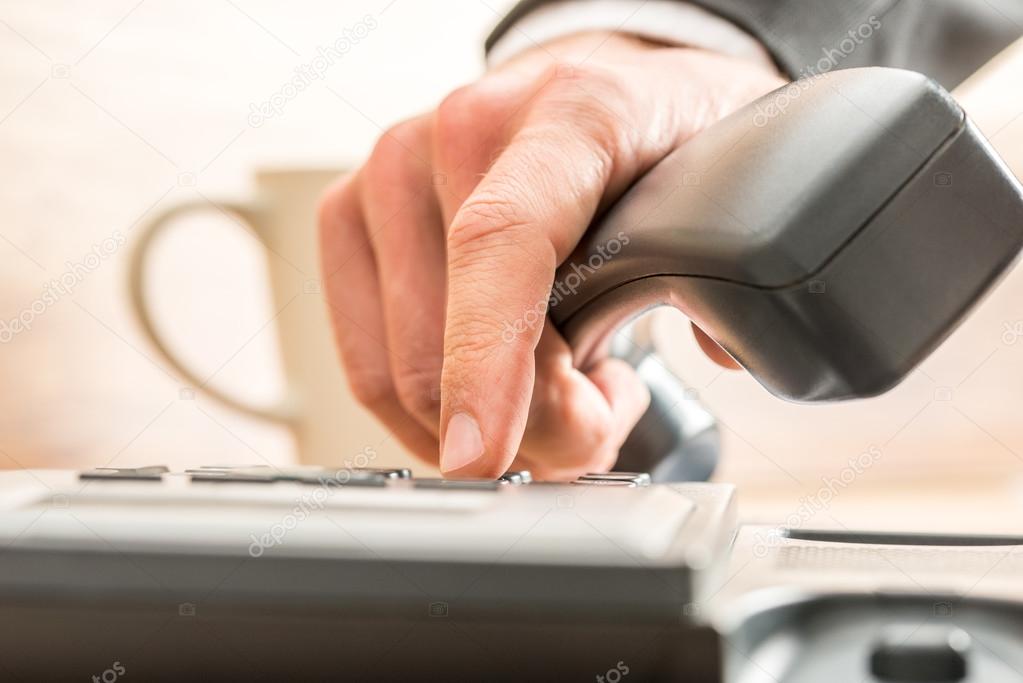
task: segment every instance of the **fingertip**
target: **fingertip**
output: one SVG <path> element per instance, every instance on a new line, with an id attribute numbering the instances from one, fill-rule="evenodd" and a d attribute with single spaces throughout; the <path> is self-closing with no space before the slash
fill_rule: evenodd
<path id="1" fill-rule="evenodd" d="M 467 412 L 458 412 L 451 416 L 447 424 L 440 456 L 440 469 L 444 474 L 460 472 L 475 469 L 474 464 L 486 453 L 479 425 L 475 418 Z"/>
<path id="2" fill-rule="evenodd" d="M 461 410 L 452 415 L 448 420 L 444 431 L 439 462 L 439 468 L 445 477 L 454 479 L 469 478 L 495 479 L 504 474 L 513 458 L 501 456 L 493 439 L 487 439 L 479 421 L 468 412 Z"/>

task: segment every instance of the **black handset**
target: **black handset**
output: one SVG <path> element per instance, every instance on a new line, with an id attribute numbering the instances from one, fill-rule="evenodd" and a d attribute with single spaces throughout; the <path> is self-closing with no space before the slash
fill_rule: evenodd
<path id="1" fill-rule="evenodd" d="M 614 334 L 648 307 L 674 305 L 714 339 L 771 393 L 790 401 L 813 402 L 869 397 L 891 389 L 940 344 L 1015 260 L 1023 244 L 1023 187 L 947 92 L 921 74 L 894 68 L 847 69 L 793 82 L 739 110 L 689 140 L 644 175 L 590 229 L 568 261 L 559 268 L 555 283 L 571 281 L 549 311 L 573 347 L 580 367 L 612 351 Z M 653 404 L 621 453 L 620 468 L 651 470 L 675 457 L 662 478 L 698 478 L 709 473 L 714 461 L 702 445 L 694 453 L 680 453 L 687 439 L 672 436 L 691 429 L 677 411 L 685 396 L 641 341 L 638 350 L 627 333 L 617 336 L 618 353 L 641 363 L 641 373 L 652 381 Z"/>

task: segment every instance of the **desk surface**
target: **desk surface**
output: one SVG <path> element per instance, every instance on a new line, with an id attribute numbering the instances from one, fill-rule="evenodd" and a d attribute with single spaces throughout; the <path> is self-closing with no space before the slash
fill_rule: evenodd
<path id="1" fill-rule="evenodd" d="M 793 524 L 802 529 L 817 528 L 861 530 L 873 530 L 1023 535 L 1023 477 L 1013 476 L 1001 478 L 969 478 L 953 480 L 939 480 L 854 482 L 845 487 L 818 479 L 813 486 L 800 489 L 796 486 L 767 488 L 748 482 L 739 486 L 739 510 L 743 522 L 769 524 Z"/>

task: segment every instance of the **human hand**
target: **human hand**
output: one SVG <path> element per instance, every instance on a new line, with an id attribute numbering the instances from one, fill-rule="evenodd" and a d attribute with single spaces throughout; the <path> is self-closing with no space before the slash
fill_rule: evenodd
<path id="1" fill-rule="evenodd" d="M 397 125 L 381 137 L 366 165 L 328 190 L 320 207 L 320 232 L 325 290 L 341 358 L 354 395 L 411 451 L 428 462 L 438 463 L 447 476 L 497 477 L 513 465 L 546 479 L 570 479 L 581 473 L 611 469 L 623 441 L 646 408 L 650 397 L 631 367 L 612 358 L 581 370 L 573 367 L 570 347 L 548 320 L 509 337 L 506 326 L 548 301 L 556 267 L 566 259 L 597 213 L 618 198 L 633 181 L 681 143 L 725 115 L 784 83 L 779 76 L 760 64 L 693 49 L 661 46 L 618 34 L 584 34 L 536 48 L 449 95 L 436 110 Z M 733 363 L 711 340 L 698 334 L 702 348 L 724 365 Z"/>

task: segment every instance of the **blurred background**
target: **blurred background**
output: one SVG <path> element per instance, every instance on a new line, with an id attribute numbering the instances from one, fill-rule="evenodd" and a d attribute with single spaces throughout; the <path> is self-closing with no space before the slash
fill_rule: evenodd
<path id="1" fill-rule="evenodd" d="M 0 455 L 0 468 L 293 462 L 298 455 L 289 429 L 224 407 L 177 373 L 143 336 L 129 305 L 126 264 L 141 227 L 175 203 L 250 197 L 257 168 L 346 168 L 358 163 L 386 127 L 436 104 L 447 91 L 483 73 L 482 39 L 512 3 L 505 0 L 453 0 L 442 5 L 401 0 L 271 2 L 267 0 L 110 0 L 86 4 L 0 2 L 0 326 Z M 897 389 L 877 399 L 830 406 L 795 406 L 775 400 L 744 374 L 722 371 L 700 355 L 683 319 L 667 313 L 658 322 L 658 336 L 673 368 L 721 420 L 725 451 L 717 479 L 739 482 L 746 498 L 763 502 L 757 513 L 781 519 L 827 488 L 833 492 L 815 524 L 843 523 L 842 506 L 866 500 L 888 502 L 877 523 L 919 510 L 923 497 L 949 512 L 945 526 L 1011 528 L 1023 464 L 1023 274 L 1017 268 L 948 341 Z M 191 216 L 157 243 L 145 284 L 160 332 L 211 387 L 270 404 L 284 391 L 278 320 L 283 310 L 265 274 L 283 256 L 263 250 L 238 221 L 212 210 Z M 960 94 L 968 110 L 1020 176 L 1023 166 L 1023 107 L 1017 51 L 1012 79 L 992 71 L 965 85 Z M 334 419 L 344 434 L 338 459 L 352 456 L 360 443 L 375 449 L 378 464 L 409 464 L 409 458 L 365 413 L 345 402 Z M 308 87 L 285 99 L 273 116 L 252 117 L 253 108 L 269 100 L 325 47 L 362 24 L 348 50 Z M 316 272 L 299 263 L 293 296 L 321 305 Z M 836 489 L 834 482 L 865 452 L 871 463 Z M 10 331 L 14 319 L 28 320 L 27 330 Z M 296 235 L 314 229 L 310 224 L 295 224 Z"/>
<path id="2" fill-rule="evenodd" d="M 119 232 L 127 239 L 57 301 L 34 316 L 30 328 L 0 346 L 0 467 L 77 467 L 102 464 L 289 461 L 293 449 L 287 431 L 224 408 L 188 387 L 141 336 L 128 304 L 125 267 L 133 239 L 148 220 L 176 203 L 209 197 L 245 198 L 252 193 L 252 170 L 266 167 L 347 166 L 366 155 L 383 129 L 436 103 L 447 91 L 478 76 L 483 70 L 482 40 L 511 2 L 462 0 L 440 12 L 424 3 L 396 0 L 274 2 L 267 0 L 227 0 L 180 2 L 128 0 L 86 5 L 72 2 L 0 4 L 0 271 L 0 319 L 10 321 L 42 296 L 47 285 Z M 216 387 L 269 402 L 282 390 L 273 305 L 265 272 L 269 256 L 236 223 L 213 211 L 190 218 L 158 243 L 147 285 L 161 330 L 179 353 Z M 281 105 L 281 113 L 252 126 L 251 107 L 267 101 L 325 48 L 370 17 L 377 23 L 311 85 Z M 367 416 L 338 415 L 356 431 L 366 428 Z M 381 458 L 403 457 L 385 443 Z M 386 436 L 369 429 L 366 441 Z"/>

